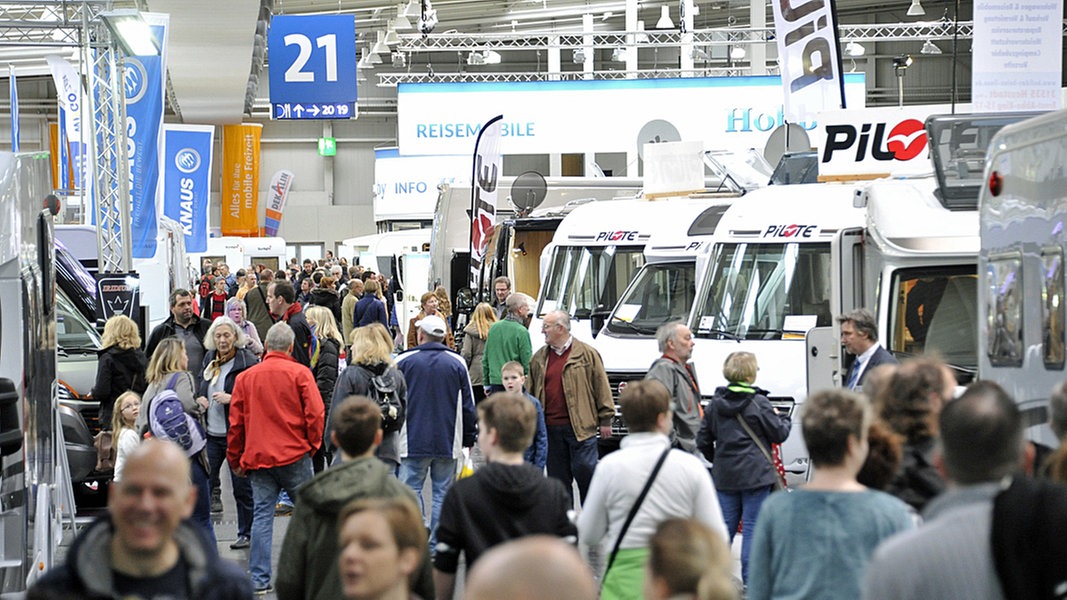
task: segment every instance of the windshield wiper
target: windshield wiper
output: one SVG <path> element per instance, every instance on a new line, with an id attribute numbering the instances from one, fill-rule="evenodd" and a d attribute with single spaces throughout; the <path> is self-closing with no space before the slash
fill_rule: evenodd
<path id="1" fill-rule="evenodd" d="M 68 353 L 95 354 L 100 349 L 92 346 L 64 346 L 61 344 L 57 344 L 58 349 Z"/>
<path id="2" fill-rule="evenodd" d="M 620 325 L 624 328 L 641 335 L 653 335 L 656 333 L 656 329 L 642 327 L 620 319 L 615 319 L 609 322 L 609 326 Z"/>
<path id="3" fill-rule="evenodd" d="M 723 338 L 740 342 L 742 338 L 730 331 L 719 329 L 699 329 L 696 334 L 699 337 L 708 337 L 712 335 L 717 335 Z"/>

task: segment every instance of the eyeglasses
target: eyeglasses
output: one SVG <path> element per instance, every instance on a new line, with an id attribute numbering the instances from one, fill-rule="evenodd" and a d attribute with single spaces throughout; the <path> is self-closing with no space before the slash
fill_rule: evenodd
<path id="1" fill-rule="evenodd" d="M 138 408 L 138 405 L 133 404 L 135 405 L 129 405 L 125 406 L 120 410 L 124 411 L 136 409 Z"/>
<path id="2" fill-rule="evenodd" d="M 550 323 L 544 322 L 546 323 L 543 323 L 541 328 L 542 332 L 547 331 L 552 328 L 556 327 L 558 324 L 554 323 Z"/>

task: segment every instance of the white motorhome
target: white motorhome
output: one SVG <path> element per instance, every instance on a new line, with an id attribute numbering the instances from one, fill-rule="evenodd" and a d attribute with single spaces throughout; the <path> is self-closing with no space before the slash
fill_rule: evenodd
<path id="1" fill-rule="evenodd" d="M 429 288 L 444 285 L 456 306 L 456 295 L 459 289 L 468 287 L 470 280 L 470 235 L 472 190 L 470 185 L 441 184 L 434 219 L 430 251 L 431 265 L 429 276 Z M 534 208 L 547 209 L 573 203 L 636 196 L 644 185 L 640 179 L 608 177 L 576 177 L 542 178 L 543 201 L 535 202 L 535 184 L 526 184 L 532 179 L 524 176 L 500 178 L 498 183 L 497 224 L 516 216 L 520 207 L 527 211 Z M 489 277 L 482 276 L 483 294 L 475 296 L 490 299 L 492 277 L 503 274 L 513 278 L 514 289 L 536 296 L 540 283 L 537 279 L 537 263 L 543 249 L 551 240 L 553 228 L 548 231 L 535 230 L 525 233 L 520 230 L 504 234 L 496 233 L 490 242 L 500 257 L 497 268 L 488 270 Z M 534 260 L 533 281 L 518 282 L 510 269 L 514 254 L 523 251 Z"/>
<path id="2" fill-rule="evenodd" d="M 1063 230 L 1067 214 L 1067 175 L 1063 172 L 1067 159 L 1067 111 L 1060 111 L 1004 127 L 991 141 L 979 199 L 981 250 L 978 258 L 980 279 L 977 301 L 978 372 L 981 379 L 997 381 L 1018 403 L 1032 439 L 1053 446 L 1058 444 L 1047 424 L 1049 394 L 1054 386 L 1065 380 L 1065 311 L 1064 254 L 1067 249 L 1067 231 Z"/>
<path id="3" fill-rule="evenodd" d="M 342 241 L 339 250 L 339 255 L 349 257 L 352 264 L 356 263 L 380 273 L 393 280 L 400 288 L 392 290 L 396 293 L 395 305 L 399 327 L 406 337 L 409 322 L 421 311 L 420 296 L 428 290 L 426 286 L 430 265 L 429 249 L 431 234 L 430 229 L 409 229 L 349 238 Z"/>
<path id="4" fill-rule="evenodd" d="M 0 496 L 1 547 L 0 552 L 0 591 L 7 593 L 23 591 L 57 560 L 57 544 L 63 534 L 64 523 L 74 526 L 74 498 L 71 483 L 71 469 L 95 468 L 95 453 L 85 424 L 76 411 L 58 404 L 56 397 L 56 291 L 52 213 L 41 211 L 44 199 L 51 194 L 49 159 L 47 153 L 25 154 L 0 153 L 0 358 L 0 461 L 4 493 Z M 72 435 L 64 442 L 64 432 L 69 424 Z"/>

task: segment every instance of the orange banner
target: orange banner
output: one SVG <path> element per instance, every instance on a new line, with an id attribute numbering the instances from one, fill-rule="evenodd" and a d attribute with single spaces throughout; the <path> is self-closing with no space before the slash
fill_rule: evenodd
<path id="1" fill-rule="evenodd" d="M 221 199 L 222 203 L 220 228 L 222 236 L 235 236 L 254 237 L 259 235 L 258 200 L 260 157 L 261 124 L 242 124 L 240 125 L 224 125 L 222 129 Z"/>

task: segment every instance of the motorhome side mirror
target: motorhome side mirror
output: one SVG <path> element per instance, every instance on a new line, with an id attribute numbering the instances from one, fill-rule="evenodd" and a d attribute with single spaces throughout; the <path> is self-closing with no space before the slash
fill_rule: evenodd
<path id="1" fill-rule="evenodd" d="M 598 335 L 611 311 L 611 310 L 603 306 L 598 306 L 590 315 L 590 326 L 592 334 L 594 338 Z"/>
<path id="2" fill-rule="evenodd" d="M 476 304 L 472 290 L 466 287 L 458 290 L 456 296 L 456 308 L 457 312 L 469 313 L 474 309 Z"/>
<path id="3" fill-rule="evenodd" d="M 583 307 L 575 310 L 574 318 L 577 320 L 589 319 L 592 313 L 592 311 L 588 308 Z"/>

